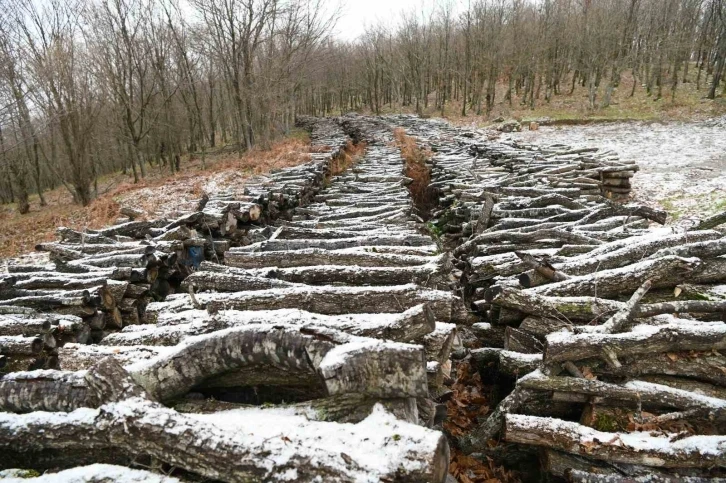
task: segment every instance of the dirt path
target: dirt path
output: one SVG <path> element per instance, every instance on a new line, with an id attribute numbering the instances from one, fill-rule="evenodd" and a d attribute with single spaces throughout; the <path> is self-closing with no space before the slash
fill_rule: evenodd
<path id="1" fill-rule="evenodd" d="M 614 150 L 622 160 L 637 162 L 641 169 L 634 178 L 634 196 L 637 201 L 660 206 L 669 211 L 672 217 L 668 223 L 687 223 L 696 217 L 710 214 L 726 208 L 726 118 L 696 123 L 619 123 L 592 125 L 549 127 L 543 126 L 537 131 L 525 131 L 517 133 L 506 134 L 502 137 L 537 144 L 568 144 L 579 147 L 586 146 Z"/>

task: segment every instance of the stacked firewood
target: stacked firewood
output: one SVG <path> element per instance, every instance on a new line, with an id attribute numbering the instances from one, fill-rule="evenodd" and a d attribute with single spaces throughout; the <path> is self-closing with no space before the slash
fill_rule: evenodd
<path id="1" fill-rule="evenodd" d="M 708 478 L 724 477 L 726 453 L 726 236 L 713 228 L 726 221 L 726 214 L 716 215 L 687 231 L 652 227 L 666 222 L 666 212 L 634 203 L 619 204 L 602 196 L 602 189 L 623 196 L 625 191 L 612 190 L 609 179 L 626 179 L 637 167 L 591 150 L 573 150 L 565 146 L 536 149 L 509 144 L 479 142 L 469 134 L 432 121 L 401 118 L 393 120 L 435 147 L 432 176 L 446 206 L 438 220 L 450 236 L 465 295 L 478 311 L 482 321 L 460 331 L 468 334 L 472 363 L 478 365 L 484 380 L 497 381 L 506 396 L 472 432 L 456 440 L 464 452 L 493 456 L 491 439 L 498 435 L 508 444 L 539 448 L 543 469 L 553 475 L 581 482 L 668 481 L 716 481 Z M 510 450 L 524 461 L 532 457 L 532 452 Z"/>
<path id="2" fill-rule="evenodd" d="M 402 159 L 396 149 L 386 145 L 390 132 L 371 132 L 370 126 L 351 123 L 368 139 L 381 138 L 378 146 L 347 172 L 331 178 L 327 168 L 347 140 L 337 121 L 308 121 L 314 143 L 326 143 L 333 148 L 313 155 L 313 162 L 249 181 L 245 193 L 218 193 L 201 200 L 197 209 L 171 222 L 126 221 L 125 227 L 78 234 L 41 248 L 50 253 L 54 264 L 43 271 L 63 275 L 58 291 L 88 290 L 86 307 L 107 314 L 111 311 L 95 299 L 95 283 L 109 291 L 122 315 L 119 331 L 103 327 L 84 340 L 65 340 L 54 349 L 55 369 L 10 371 L 0 382 L 0 445 L 0 466 L 42 470 L 98 463 L 159 468 L 182 480 L 257 481 L 363 481 L 444 482 L 450 453 L 444 434 L 430 428 L 441 421 L 437 398 L 443 390 L 458 324 L 471 318 L 461 299 L 450 292 L 450 260 L 412 221 Z M 38 312 L 21 306 L 21 296 L 4 300 L 28 329 L 19 338 L 43 334 L 72 317 L 84 323 L 92 316 L 69 302 L 53 307 L 34 305 Z M 96 466 L 76 470 L 110 479 L 124 477 L 124 467 Z M 125 319 L 126 299 L 141 300 L 138 321 Z M 2 291 L 10 293 L 22 279 L 4 277 Z M 256 221 L 251 214 L 244 202 L 259 208 Z M 12 275 L 38 273 L 15 267 Z M 136 472 L 135 478 L 165 478 Z M 154 281 L 147 275 L 158 267 Z"/>

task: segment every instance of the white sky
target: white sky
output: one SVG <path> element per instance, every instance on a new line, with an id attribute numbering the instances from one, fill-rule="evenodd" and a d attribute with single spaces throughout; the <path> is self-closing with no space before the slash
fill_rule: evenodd
<path id="1" fill-rule="evenodd" d="M 428 0 L 328 0 L 332 6 L 336 1 L 342 4 L 342 15 L 336 27 L 337 37 L 343 40 L 353 40 L 365 32 L 365 27 L 384 23 L 388 25 L 396 25 L 400 20 L 401 12 L 410 12 L 415 11 L 420 15 L 424 12 L 427 16 L 442 1 Z M 466 0 L 449 0 L 455 8 Z"/>

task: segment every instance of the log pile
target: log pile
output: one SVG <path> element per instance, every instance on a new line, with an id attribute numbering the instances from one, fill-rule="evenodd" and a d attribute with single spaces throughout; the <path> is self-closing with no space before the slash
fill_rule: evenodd
<path id="1" fill-rule="evenodd" d="M 448 405 L 490 405 L 466 410 L 482 416 L 468 433 L 451 438 L 458 452 L 521 469 L 536 455 L 547 474 L 570 481 L 718 481 L 726 466 L 726 239 L 719 229 L 726 215 L 711 216 L 687 232 L 664 227 L 665 211 L 627 201 L 630 177 L 638 166 L 597 150 L 480 141 L 475 133 L 453 128 L 446 123 L 403 116 L 376 118 L 349 115 L 338 119 L 300 118 L 315 146 L 310 163 L 249 180 L 244 187 L 208 194 L 173 219 L 147 220 L 137 209 L 123 209 L 128 218 L 107 229 L 81 232 L 59 228 L 59 241 L 37 246 L 51 257 L 47 265 L 10 265 L 0 284 L 0 468 L 71 469 L 57 475 L 72 481 L 131 478 L 165 481 L 445 481 L 450 447 L 440 430 Z M 439 206 L 430 214 L 413 207 L 403 160 L 392 142 L 392 127 L 401 126 L 435 152 L 428 166 Z M 497 389 L 487 398 L 455 399 L 457 366 L 473 367 Z M 340 175 L 330 171 L 350 139 L 368 144 L 366 155 Z M 129 466 L 167 473 L 144 473 Z"/>
<path id="2" fill-rule="evenodd" d="M 302 119 L 318 149 L 309 163 L 248 181 L 243 192 L 212 193 L 174 220 L 146 220 L 134 210 L 124 210 L 132 219 L 106 229 L 80 233 L 62 227 L 59 242 L 38 245 L 52 257 L 49 266 L 13 266 L 0 282 L 0 362 L 5 365 L 0 388 L 0 468 L 59 469 L 77 467 L 57 474 L 57 478 L 145 478 L 126 467 L 157 468 L 169 478 L 148 474 L 150 481 L 341 481 L 443 482 L 448 472 L 449 450 L 446 438 L 434 426 L 458 324 L 472 322 L 461 298 L 451 294 L 451 261 L 415 224 L 400 153 L 385 143 L 392 138 L 379 122 Z M 342 128 L 378 143 L 358 164 L 339 176 L 330 177 L 330 163 L 349 140 Z"/>
<path id="3" fill-rule="evenodd" d="M 496 142 L 481 143 L 474 135 L 439 122 L 397 116 L 388 120 L 428 143 L 435 152 L 432 162 L 432 184 L 439 190 L 441 207 L 432 220 L 454 252 L 453 262 L 467 300 L 479 312 L 481 322 L 459 328 L 470 349 L 469 362 L 479 368 L 483 380 L 497 381 L 504 396 L 470 433 L 456 439 L 457 448 L 485 459 L 493 454 L 493 438 L 499 437 L 507 447 L 523 447 L 522 463 L 538 448 L 542 468 L 553 476 L 579 482 L 630 481 L 717 481 L 726 475 L 726 284 L 726 236 L 716 229 L 726 216 L 716 215 L 687 232 L 658 227 L 666 222 L 666 212 L 646 206 L 612 201 L 627 196 L 628 178 L 638 167 L 618 160 L 612 154 L 560 146 L 543 148 Z"/>

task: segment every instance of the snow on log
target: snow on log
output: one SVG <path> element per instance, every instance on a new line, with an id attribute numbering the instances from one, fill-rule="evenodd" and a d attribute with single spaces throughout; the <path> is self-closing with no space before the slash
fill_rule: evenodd
<path id="1" fill-rule="evenodd" d="M 250 325 L 220 331 L 187 339 L 180 345 L 166 350 L 161 356 L 126 367 L 134 379 L 155 399 L 166 400 L 184 394 L 194 387 L 215 376 L 233 371 L 242 371 L 237 385 L 256 385 L 265 381 L 265 370 L 259 367 L 268 367 L 280 372 L 293 386 L 297 375 L 316 378 L 322 376 L 321 382 L 329 395 L 351 392 L 358 392 L 381 397 L 427 396 L 425 362 L 423 347 L 356 337 L 330 329 L 317 327 L 292 327 L 268 325 Z"/>
<path id="2" fill-rule="evenodd" d="M 271 266 L 281 268 L 324 265 L 355 265 L 365 267 L 401 267 L 422 265 L 432 261 L 428 256 L 385 253 L 378 251 L 338 250 L 328 250 L 320 248 L 306 248 L 292 251 L 271 251 L 255 252 L 229 251 L 224 254 L 225 264 L 233 267 L 246 268 L 262 268 Z"/>
<path id="3" fill-rule="evenodd" d="M 549 364 L 557 362 L 574 361 L 593 358 L 625 356 L 663 352 L 698 350 L 718 350 L 726 348 L 726 323 L 703 323 L 695 325 L 687 321 L 683 323 L 675 323 L 657 326 L 643 325 L 634 327 L 630 332 L 615 334 L 586 333 L 574 335 L 566 330 L 547 335 L 544 354 L 544 363 Z"/>
<path id="4" fill-rule="evenodd" d="M 504 440 L 510 442 L 541 446 L 608 462 L 671 468 L 686 468 L 691 467 L 702 468 L 726 465 L 726 436 L 688 436 L 674 441 L 670 436 L 651 436 L 646 433 L 610 433 L 598 431 L 577 423 L 542 417 L 512 414 L 506 414 L 504 426 Z"/>
<path id="5" fill-rule="evenodd" d="M 33 477 L 23 470 L 3 470 L 0 475 L 4 483 L 102 483 L 106 482 L 127 483 L 183 483 L 179 479 L 148 471 L 128 468 L 122 466 L 106 464 L 93 464 L 60 471 L 56 473 L 45 473 L 41 476 Z M 17 478 L 11 477 L 17 475 Z"/>
<path id="6" fill-rule="evenodd" d="M 289 309 L 253 311 L 241 311 L 229 310 L 210 315 L 205 311 L 194 310 L 165 315 L 157 321 L 157 325 L 140 325 L 127 327 L 123 331 L 106 336 L 99 344 L 105 345 L 175 345 L 188 337 L 207 333 L 226 328 L 257 324 L 275 324 L 283 322 L 287 325 L 313 325 L 339 330 L 353 335 L 402 342 L 417 341 L 435 329 L 435 316 L 427 304 L 420 304 L 399 314 L 349 314 L 328 316 L 295 309 Z"/>
<path id="7" fill-rule="evenodd" d="M 361 246 L 427 246 L 432 245 L 432 238 L 420 235 L 380 235 L 378 236 L 361 236 L 349 238 L 333 239 L 305 239 L 283 240 L 275 239 L 240 248 L 238 251 L 270 251 L 293 250 L 316 248 L 320 248 L 330 250 L 336 250 Z"/>
<path id="8" fill-rule="evenodd" d="M 264 291 L 250 291 L 216 294 L 198 294 L 195 299 L 212 314 L 221 310 L 269 310 L 305 307 L 308 311 L 329 315 L 339 315 L 349 313 L 397 313 L 423 303 L 428 304 L 439 321 L 466 322 L 471 318 L 467 312 L 461 299 L 446 291 L 423 289 L 413 284 L 373 287 L 311 286 L 272 289 Z M 155 315 L 162 311 L 178 312 L 195 308 L 188 295 L 170 295 L 166 302 L 152 303 L 147 306 L 147 315 L 150 321 L 155 320 Z"/>
<path id="9" fill-rule="evenodd" d="M 548 296 L 596 296 L 605 297 L 614 296 L 622 292 L 634 291 L 648 279 L 652 281 L 653 287 L 673 287 L 681 282 L 688 272 L 692 271 L 702 263 L 698 258 L 684 258 L 673 256 L 668 256 L 653 260 L 647 260 L 624 267 L 596 272 L 588 275 L 573 277 L 567 280 L 529 289 L 533 293 Z"/>
<path id="10" fill-rule="evenodd" d="M 305 418 L 280 411 L 270 413 L 258 408 L 230 411 L 206 415 L 186 415 L 139 398 L 133 398 L 94 409 L 79 409 L 69 413 L 53 413 L 37 412 L 25 415 L 0 413 L 0 446 L 18 451 L 29 452 L 48 449 L 77 450 L 111 450 L 134 455 L 148 455 L 168 464 L 208 478 L 231 483 L 246 483 L 250 481 L 319 481 L 322 475 L 332 481 L 378 481 L 425 482 L 444 483 L 448 469 L 449 449 L 445 438 L 441 433 L 398 420 L 379 406 L 374 407 L 372 414 L 358 424 L 345 424 L 309 421 Z"/>
<path id="11" fill-rule="evenodd" d="M 436 258 L 431 262 L 417 266 L 391 267 L 367 267 L 352 265 L 322 265 L 284 268 L 272 267 L 257 269 L 249 269 L 239 275 L 254 280 L 275 279 L 280 281 L 277 286 L 292 283 L 315 285 L 342 284 L 351 285 L 394 285 L 412 283 L 433 287 L 443 285 L 447 282 L 451 265 L 445 258 Z M 188 279 L 204 272 L 197 272 L 191 275 Z"/>
<path id="12" fill-rule="evenodd" d="M 691 391 L 672 388 L 664 385 L 640 381 L 631 381 L 621 385 L 577 377 L 547 376 L 538 370 L 528 374 L 517 381 L 517 386 L 530 390 L 574 393 L 633 403 L 641 403 L 646 407 L 667 407 L 684 410 L 693 409 L 718 410 L 722 412 L 726 409 L 726 400 L 700 395 Z"/>

